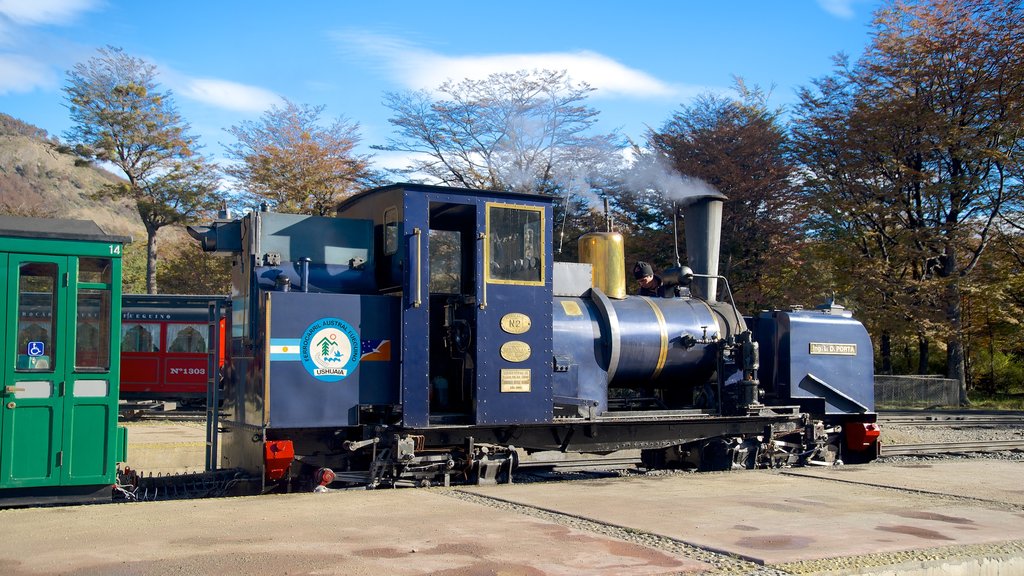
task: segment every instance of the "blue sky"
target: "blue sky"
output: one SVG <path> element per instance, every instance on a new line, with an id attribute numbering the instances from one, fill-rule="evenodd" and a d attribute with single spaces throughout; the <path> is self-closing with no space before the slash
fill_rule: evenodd
<path id="1" fill-rule="evenodd" d="M 363 145 L 382 144 L 391 133 L 390 111 L 381 104 L 384 92 L 435 87 L 447 78 L 482 77 L 491 72 L 534 68 L 567 69 L 571 77 L 597 88 L 588 103 L 600 111 L 600 131 L 618 130 L 638 142 L 648 127 L 660 127 L 678 108 L 703 91 L 727 91 L 734 75 L 765 88 L 773 87 L 772 105 L 783 106 L 795 102 L 795 90 L 832 71 L 832 56 L 843 51 L 856 58 L 870 40 L 870 21 L 881 0 L 687 0 L 636 2 L 575 1 L 457 2 L 234 1 L 60 0 L 0 0 L 0 110 L 60 137 L 70 126 L 63 91 L 67 69 L 95 55 L 98 47 L 113 45 L 156 64 L 161 84 L 174 92 L 176 105 L 212 158 L 223 156 L 223 145 L 233 141 L 224 129 L 259 116 L 283 97 L 300 104 L 325 105 L 325 120 L 341 116 L 360 124 Z M 393 165 L 398 159 L 377 155 L 378 167 Z"/>

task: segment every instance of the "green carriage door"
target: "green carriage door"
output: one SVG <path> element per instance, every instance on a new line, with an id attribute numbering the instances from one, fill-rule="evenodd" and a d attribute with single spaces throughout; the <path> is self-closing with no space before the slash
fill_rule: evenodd
<path id="1" fill-rule="evenodd" d="M 55 486 L 61 483 L 64 372 L 69 338 L 66 318 L 68 307 L 67 289 L 69 261 L 67 257 L 10 254 L 5 288 L 8 303 L 4 325 L 6 346 L 0 425 L 0 489 L 28 486 Z"/>
<path id="2" fill-rule="evenodd" d="M 77 273 L 72 269 L 68 300 L 71 315 L 67 316 L 69 334 L 73 335 L 74 348 L 65 355 L 67 376 L 64 399 L 62 485 L 112 484 L 115 478 L 116 464 L 114 454 L 118 412 L 118 373 L 112 356 L 119 353 L 115 342 L 118 336 L 112 322 L 115 314 L 113 297 L 115 261 L 109 258 L 77 257 Z"/>

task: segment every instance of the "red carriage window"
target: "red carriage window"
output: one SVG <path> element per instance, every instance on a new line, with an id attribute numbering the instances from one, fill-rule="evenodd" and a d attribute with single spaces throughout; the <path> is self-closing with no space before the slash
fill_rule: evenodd
<path id="1" fill-rule="evenodd" d="M 203 334 L 206 330 L 206 324 L 170 324 L 167 330 L 167 338 L 169 343 L 167 351 L 174 353 L 207 353 L 206 340 Z"/>
<path id="2" fill-rule="evenodd" d="M 151 323 L 131 323 L 122 325 L 121 352 L 158 352 L 160 349 L 160 328 L 159 324 Z"/>

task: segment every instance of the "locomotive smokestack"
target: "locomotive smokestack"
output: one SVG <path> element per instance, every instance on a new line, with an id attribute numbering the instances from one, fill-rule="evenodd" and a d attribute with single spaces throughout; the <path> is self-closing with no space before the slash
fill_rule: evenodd
<path id="1" fill-rule="evenodd" d="M 714 195 L 699 196 L 683 208 L 688 265 L 695 273 L 711 276 L 717 276 L 719 272 L 719 255 L 723 204 L 726 197 L 720 194 Z M 691 289 L 696 296 L 711 302 L 716 301 L 717 285 L 717 278 L 694 278 Z"/>

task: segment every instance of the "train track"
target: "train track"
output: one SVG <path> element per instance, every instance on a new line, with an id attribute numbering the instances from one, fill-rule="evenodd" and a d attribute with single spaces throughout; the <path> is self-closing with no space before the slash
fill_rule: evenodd
<path id="1" fill-rule="evenodd" d="M 883 445 L 881 449 L 881 456 L 914 456 L 936 454 L 950 454 L 983 453 L 1013 451 L 1024 451 L 1024 438 L 1015 440 L 998 440 L 931 443 L 892 445 Z"/>
<path id="2" fill-rule="evenodd" d="M 178 410 L 170 411 L 142 411 L 122 411 L 120 415 L 120 421 L 144 421 L 205 422 L 207 418 L 206 411 L 182 411 Z"/>
<path id="3" fill-rule="evenodd" d="M 883 425 L 942 426 L 972 426 L 976 427 L 991 426 L 1024 426 L 1024 413 L 1016 412 L 988 413 L 954 412 L 943 412 L 934 411 L 921 413 L 911 412 L 880 412 L 878 417 L 879 423 Z"/>
<path id="4" fill-rule="evenodd" d="M 878 419 L 883 431 L 883 442 L 880 456 L 915 456 L 1024 451 L 1024 413 L 1017 411 L 987 411 L 983 412 L 959 410 L 955 411 L 880 411 Z M 921 442 L 894 444 L 884 443 L 886 427 L 903 431 L 921 429 Z"/>
<path id="5" fill-rule="evenodd" d="M 642 461 L 639 455 L 639 451 L 631 451 L 637 454 L 599 456 L 598 455 L 576 459 L 556 458 L 534 458 L 520 460 L 517 466 L 517 470 L 531 473 L 540 474 L 547 472 L 557 473 L 580 472 L 609 472 L 614 470 L 631 469 L 641 465 Z"/>

